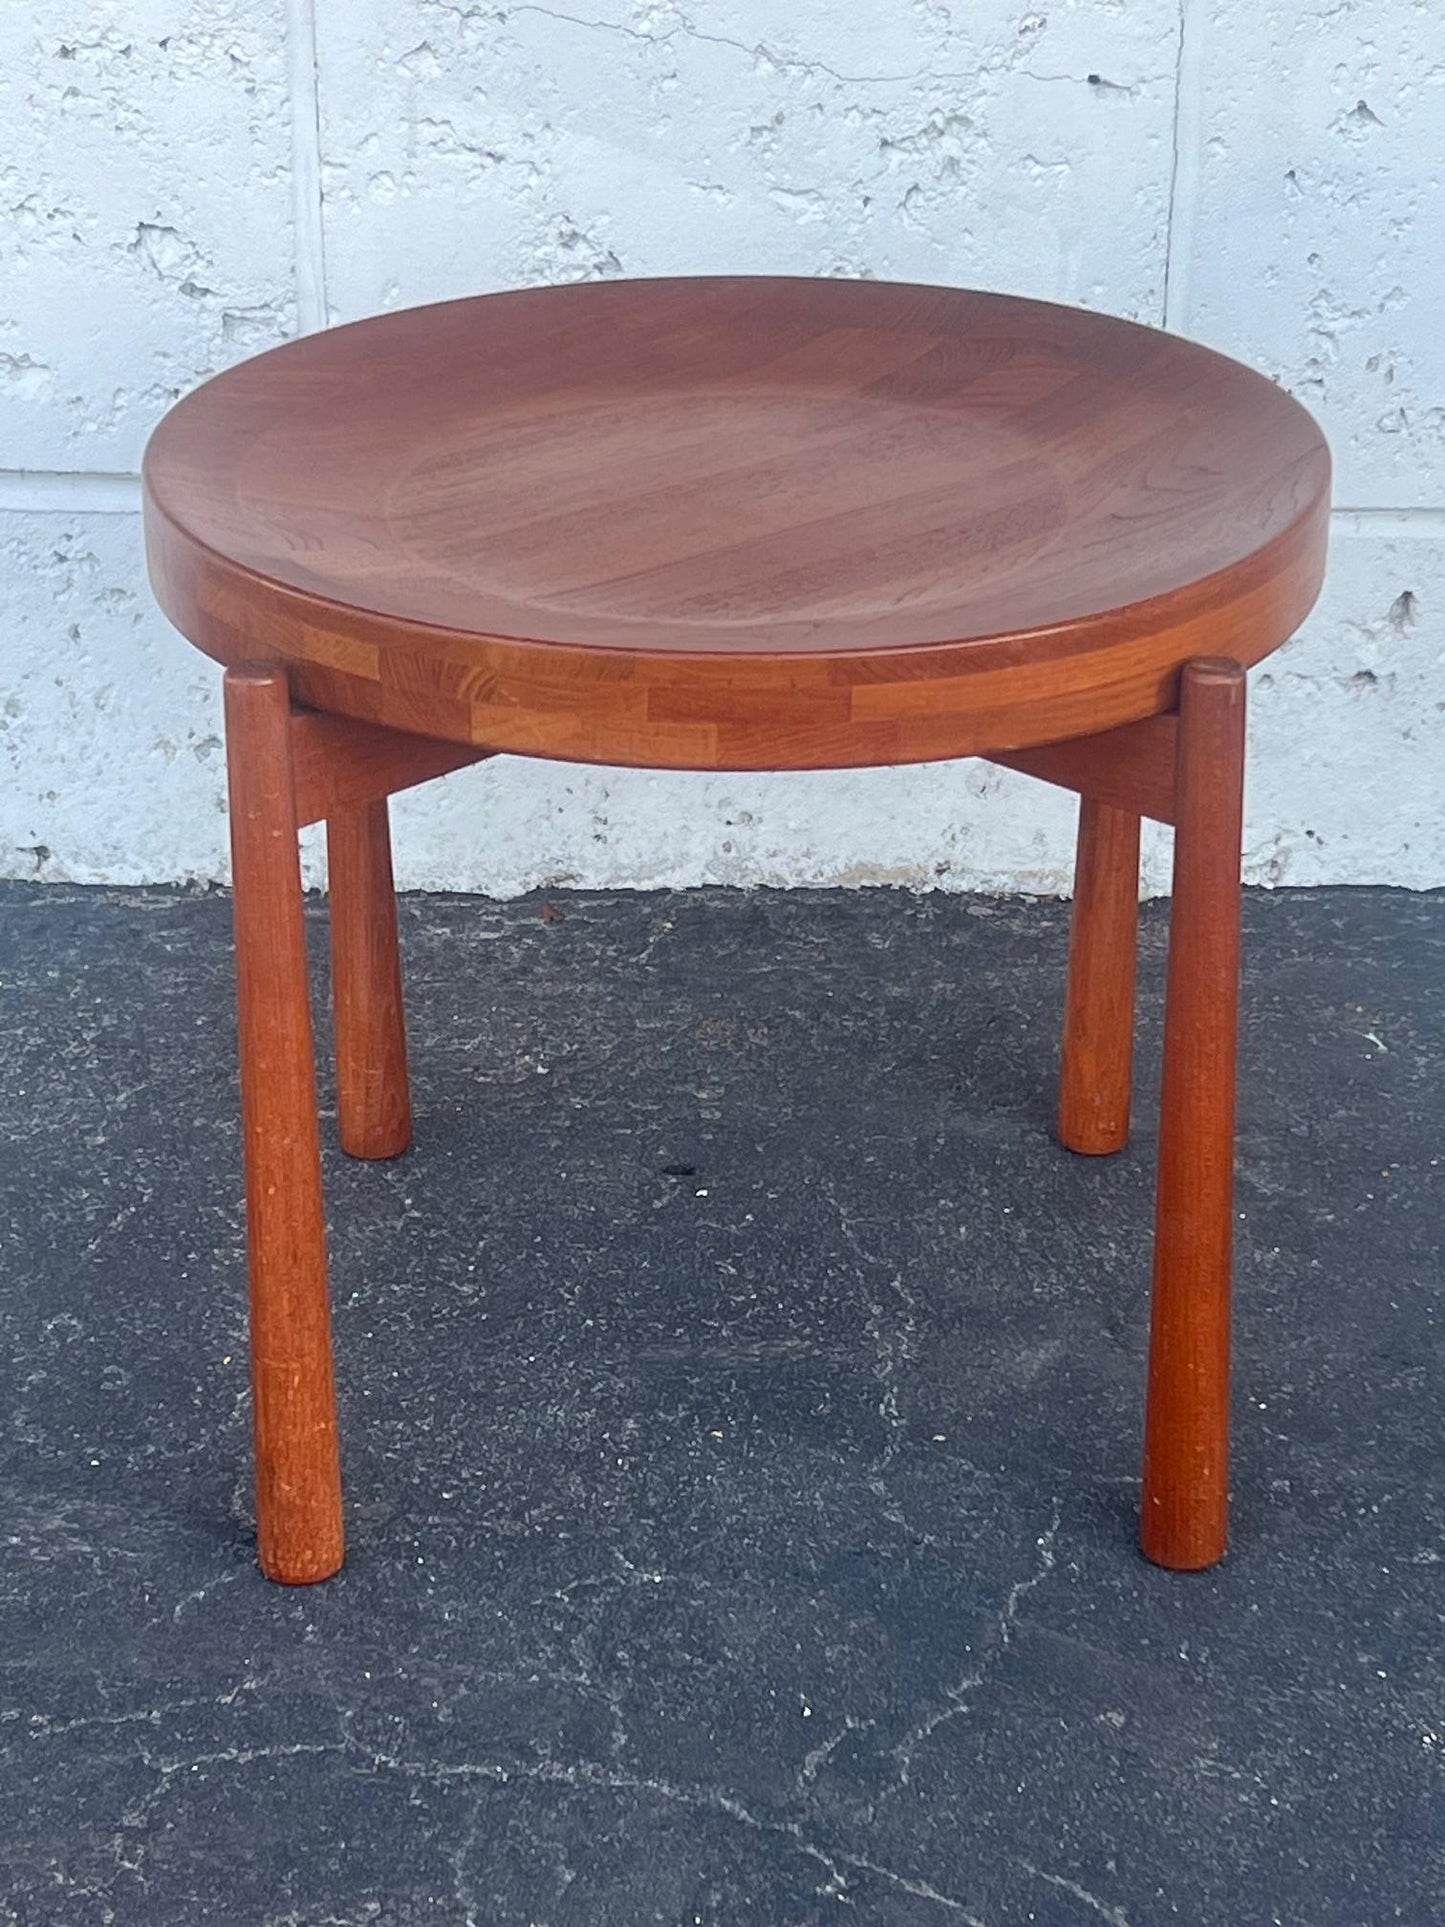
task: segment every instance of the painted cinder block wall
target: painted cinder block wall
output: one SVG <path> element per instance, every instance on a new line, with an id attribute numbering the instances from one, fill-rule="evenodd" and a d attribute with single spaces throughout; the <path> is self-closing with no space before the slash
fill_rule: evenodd
<path id="1" fill-rule="evenodd" d="M 1301 635 L 1256 676 L 1246 871 L 1269 883 L 1445 884 L 1445 11 L 1436 0 L 868 0 L 566 0 L 50 0 L 4 11 L 0 47 L 0 423 L 0 873 L 84 882 L 224 879 L 227 867 L 217 675 L 153 611 L 141 567 L 136 472 L 146 433 L 171 400 L 209 372 L 295 333 L 398 304 L 575 276 L 731 271 L 863 274 L 995 287 L 1090 305 L 1194 335 L 1276 375 L 1320 415 L 1337 451 L 1337 511 L 1329 586 Z M 398 872 L 406 885 L 513 893 L 529 886 L 879 882 L 1051 892 L 1068 889 L 1073 811 L 1062 795 L 977 764 L 782 777 L 636 774 L 499 760 L 397 802 Z M 1156 841 L 1146 879 L 1167 874 Z"/>

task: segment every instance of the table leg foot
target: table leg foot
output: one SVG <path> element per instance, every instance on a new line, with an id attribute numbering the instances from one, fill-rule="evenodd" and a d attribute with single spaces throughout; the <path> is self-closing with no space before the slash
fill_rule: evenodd
<path id="1" fill-rule="evenodd" d="M 1125 1148 L 1129 1138 L 1137 945 L 1140 830 L 1139 815 L 1086 798 L 1081 799 L 1061 1069 L 1058 1136 L 1067 1149 L 1087 1155 L 1110 1154 Z"/>
<path id="2" fill-rule="evenodd" d="M 1210 1566 L 1223 1556 L 1227 1533 L 1235 1083 L 1240 954 L 1240 861 L 1245 733 L 1245 675 L 1234 662 L 1210 659 L 1191 663 L 1183 670 L 1176 789 L 1176 827 L 1161 1112 L 1152 1325 L 1145 1435 L 1141 1546 L 1149 1560 L 1182 1571 Z"/>
<path id="3" fill-rule="evenodd" d="M 387 804 L 384 798 L 332 813 L 327 820 L 330 908 L 340 1134 L 343 1149 L 352 1157 L 387 1160 L 406 1151 L 412 1138 L 401 971 Z"/>
<path id="4" fill-rule="evenodd" d="M 284 672 L 265 666 L 228 670 L 225 690 L 249 1244 L 258 1532 L 261 1566 L 270 1579 L 299 1584 L 325 1579 L 340 1569 L 344 1549 L 313 1045 L 291 756 L 289 696 Z"/>

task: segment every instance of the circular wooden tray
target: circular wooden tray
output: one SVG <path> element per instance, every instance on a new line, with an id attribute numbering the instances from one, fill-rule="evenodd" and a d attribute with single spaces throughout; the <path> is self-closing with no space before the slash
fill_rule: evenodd
<path id="1" fill-rule="evenodd" d="M 1286 639 L 1316 597 L 1323 567 L 1330 461 L 1319 429 L 1299 405 L 1263 377 L 1202 347 L 1106 316 L 1003 296 L 868 282 L 739 278 L 586 284 L 486 297 L 381 316 L 277 348 L 207 383 L 168 414 L 145 456 L 146 519 L 153 577 L 162 606 L 191 641 L 222 661 L 282 661 L 303 702 L 430 735 L 576 760 L 707 768 L 804 767 L 911 761 L 1056 740 L 1153 714 L 1171 704 L 1180 663 L 1201 653 L 1253 662 Z"/>

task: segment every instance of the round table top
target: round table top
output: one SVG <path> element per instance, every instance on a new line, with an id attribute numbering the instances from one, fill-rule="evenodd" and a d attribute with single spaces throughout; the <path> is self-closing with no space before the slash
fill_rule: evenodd
<path id="1" fill-rule="evenodd" d="M 1311 416 L 1271 381 L 1203 347 L 1105 315 L 991 294 L 861 281 L 727 278 L 577 284 L 489 296 L 379 316 L 289 343 L 212 379 L 169 412 L 144 461 L 151 574 L 163 607 L 188 638 L 223 662 L 281 661 L 301 701 L 426 734 L 531 754 L 678 768 L 802 767 L 909 761 L 1061 739 L 1159 712 L 1171 704 L 1181 663 L 1202 654 L 1253 662 L 1286 640 L 1319 591 L 1328 505 L 1329 452 Z"/>

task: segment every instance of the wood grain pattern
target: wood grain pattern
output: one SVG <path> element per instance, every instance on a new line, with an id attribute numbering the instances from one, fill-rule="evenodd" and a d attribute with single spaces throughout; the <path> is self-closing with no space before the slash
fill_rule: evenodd
<path id="1" fill-rule="evenodd" d="M 411 1144 L 412 1124 L 408 1079 L 402 980 L 387 804 L 384 798 L 333 812 L 327 825 L 334 1017 L 337 1061 L 339 1126 L 342 1148 L 360 1159 L 388 1159 L 402 1154 Z"/>
<path id="2" fill-rule="evenodd" d="M 1066 1148 L 1088 1156 L 1121 1151 L 1129 1140 L 1138 918 L 1140 827 L 1139 815 L 1085 798 L 1081 801 L 1061 1069 L 1058 1134 Z"/>
<path id="3" fill-rule="evenodd" d="M 1236 663 L 1202 660 L 1188 666 L 1183 677 L 1176 790 L 1176 828 L 1167 989 L 1141 1543 L 1148 1558 L 1174 1570 L 1203 1568 L 1223 1557 L 1227 1539 L 1236 1048 L 1240 963 L 1240 867 L 1246 700 L 1245 675 Z"/>
<path id="4" fill-rule="evenodd" d="M 343 1556 L 338 1433 L 334 1389 L 312 1027 L 290 752 L 290 705 L 284 673 L 238 666 L 226 674 L 225 691 L 250 1269 L 250 1310 L 259 1554 L 267 1576 L 293 1585 L 323 1580 L 340 1568 Z"/>
<path id="5" fill-rule="evenodd" d="M 990 753 L 988 760 L 1076 792 L 1098 804 L 1171 824 L 1174 820 L 1174 783 L 1178 717 L 1170 712 L 1094 735 L 1019 751 Z"/>
<path id="6" fill-rule="evenodd" d="M 162 607 L 195 644 L 227 663 L 263 657 L 286 664 L 296 699 L 321 710 L 478 747 L 600 763 L 722 769 L 871 765 L 1016 749 L 1110 729 L 1174 707 L 1181 663 L 1203 653 L 1253 662 L 1286 639 L 1316 596 L 1323 565 L 1330 463 L 1310 416 L 1270 382 L 1205 349 L 1113 318 L 1000 296 L 865 282 L 738 278 L 575 285 L 488 297 L 378 317 L 292 343 L 216 377 L 170 412 L 147 449 L 144 498 L 152 575 Z"/>
<path id="7" fill-rule="evenodd" d="M 293 714 L 291 732 L 297 822 L 303 826 L 379 799 L 484 759 L 491 753 L 302 709 Z"/>
<path id="8" fill-rule="evenodd" d="M 145 455 L 145 516 L 151 576 L 163 608 L 195 644 L 226 665 L 263 1566 L 274 1578 L 309 1581 L 337 1569 L 342 1541 L 313 1062 L 296 844 L 298 822 L 329 821 L 342 1143 L 357 1156 L 394 1156 L 411 1138 L 386 794 L 496 751 L 605 763 L 707 769 L 852 767 L 978 754 L 1078 791 L 1083 799 L 1060 1109 L 1062 1140 L 1086 1153 L 1119 1149 L 1128 1134 L 1140 814 L 1177 824 L 1141 1544 L 1163 1566 L 1202 1567 L 1225 1549 L 1244 670 L 1286 640 L 1314 600 L 1323 573 L 1330 458 L 1311 418 L 1271 383 L 1205 349 L 1107 317 L 994 295 L 873 283 L 736 279 L 571 285 L 392 314 L 294 342 L 220 376 L 170 411 Z"/>

